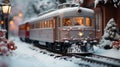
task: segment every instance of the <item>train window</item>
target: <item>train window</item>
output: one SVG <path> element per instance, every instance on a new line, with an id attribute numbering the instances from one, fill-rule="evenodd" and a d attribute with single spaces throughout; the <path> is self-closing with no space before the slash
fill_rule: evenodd
<path id="1" fill-rule="evenodd" d="M 40 25 L 39 27 L 40 23 L 38 21 L 37 28 L 40 28 Z"/>
<path id="2" fill-rule="evenodd" d="M 49 28 L 49 21 L 47 19 L 47 28 Z"/>
<path id="3" fill-rule="evenodd" d="M 32 29 L 32 25 L 30 23 L 30 29 Z"/>
<path id="4" fill-rule="evenodd" d="M 31 29 L 34 29 L 34 24 L 31 24 Z"/>
<path id="5" fill-rule="evenodd" d="M 51 29 L 53 26 L 52 20 L 50 20 L 50 24 L 49 25 Z"/>
<path id="6" fill-rule="evenodd" d="M 39 28 L 39 23 L 37 23 L 39 22 L 35 23 L 35 28 Z"/>
<path id="7" fill-rule="evenodd" d="M 41 20 L 40 26 L 41 24 L 41 28 L 43 28 L 43 22 Z"/>
<path id="8" fill-rule="evenodd" d="M 71 18 L 63 18 L 63 22 L 62 25 L 65 26 L 71 26 L 72 25 Z"/>
<path id="9" fill-rule="evenodd" d="M 91 19 L 90 18 L 86 18 L 86 26 L 91 26 Z"/>
<path id="10" fill-rule="evenodd" d="M 50 27 L 49 24 L 49 19 L 47 22 L 47 27 L 49 28 Z"/>
<path id="11" fill-rule="evenodd" d="M 45 27 L 43 28 L 47 28 L 47 21 L 45 21 L 44 24 Z"/>
<path id="12" fill-rule="evenodd" d="M 43 21 L 42 24 L 42 28 L 45 28 L 45 21 Z"/>
<path id="13" fill-rule="evenodd" d="M 41 20 L 39 23 L 39 28 L 41 28 Z"/>
<path id="14" fill-rule="evenodd" d="M 39 25 L 40 28 L 54 28 L 55 27 L 55 23 L 54 19 L 50 19 L 52 20 L 40 21 L 38 25 Z"/>
<path id="15" fill-rule="evenodd" d="M 84 18 L 82 17 L 75 17 L 74 19 L 75 25 L 85 26 L 84 25 Z"/>
<path id="16" fill-rule="evenodd" d="M 33 24 L 33 30 L 35 28 L 35 24 Z"/>
<path id="17" fill-rule="evenodd" d="M 41 20 L 40 24 L 40 28 L 42 28 L 43 27 L 42 22 Z"/>
<path id="18" fill-rule="evenodd" d="M 37 28 L 37 24 L 35 22 L 34 24 L 34 28 Z"/>
<path id="19" fill-rule="evenodd" d="M 53 19 L 49 21 L 49 26 L 50 28 L 54 28 L 55 26 L 55 21 Z"/>

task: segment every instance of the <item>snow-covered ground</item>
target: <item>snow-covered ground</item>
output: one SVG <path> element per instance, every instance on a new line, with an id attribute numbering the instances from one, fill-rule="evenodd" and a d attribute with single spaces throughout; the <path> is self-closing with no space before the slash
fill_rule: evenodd
<path id="1" fill-rule="evenodd" d="M 40 53 L 40 51 L 36 51 L 31 49 L 31 47 L 32 45 L 22 42 L 17 38 L 12 38 L 12 41 L 13 39 L 18 48 L 14 51 L 12 55 L 8 56 L 1 56 L 0 59 L 0 65 L 1 63 L 0 67 L 4 67 L 4 65 L 7 65 L 7 67 L 79 67 L 78 65 L 69 61 L 64 61 L 66 60 L 56 58 L 53 56 L 51 56 L 47 54 Z"/>
<path id="2" fill-rule="evenodd" d="M 95 51 L 95 53 L 101 55 L 111 57 L 120 59 L 120 50 L 115 49 L 111 49 L 107 50 L 101 49 L 97 47 L 94 47 Z"/>
<path id="3" fill-rule="evenodd" d="M 18 48 L 14 51 L 13 50 L 13 54 L 9 56 L 2 56 L 1 54 L 0 59 L 0 67 L 5 67 L 5 65 L 7 65 L 6 67 L 79 67 L 79 65 L 73 62 L 67 61 L 63 59 L 56 58 L 54 57 L 58 55 L 59 56 L 58 54 L 54 54 L 54 55 L 55 56 L 51 56 L 49 55 L 54 53 L 52 53 L 42 49 L 40 50 L 41 49 L 34 47 L 33 49 L 32 44 L 28 44 L 20 41 L 16 36 L 15 38 L 11 38 L 12 41 L 13 39 Z M 95 53 L 98 54 L 112 57 L 119 58 L 120 60 L 120 50 L 113 49 L 109 50 L 106 50 L 100 49 L 97 47 L 95 47 Z M 42 52 L 42 51 L 47 53 L 48 54 L 42 53 Z M 37 50 L 32 50 L 34 49 L 39 49 Z"/>

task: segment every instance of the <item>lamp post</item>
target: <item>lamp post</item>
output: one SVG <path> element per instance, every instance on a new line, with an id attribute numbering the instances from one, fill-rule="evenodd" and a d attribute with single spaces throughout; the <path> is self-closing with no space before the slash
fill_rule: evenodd
<path id="1" fill-rule="evenodd" d="M 8 40 L 9 27 L 9 20 L 8 22 L 9 18 L 8 17 L 10 13 L 11 9 L 11 5 L 9 0 L 4 0 L 1 4 L 1 9 L 2 7 L 1 11 L 2 9 L 2 13 L 4 17 L 3 16 L 4 20 L 5 25 L 4 25 L 7 32 L 6 31 L 6 36 L 5 36 Z"/>

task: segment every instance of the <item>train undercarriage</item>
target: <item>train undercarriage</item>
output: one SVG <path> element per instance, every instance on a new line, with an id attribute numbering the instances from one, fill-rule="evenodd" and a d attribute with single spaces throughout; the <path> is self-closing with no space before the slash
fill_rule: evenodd
<path id="1" fill-rule="evenodd" d="M 58 42 L 50 43 L 52 42 L 45 42 L 45 44 L 44 45 L 39 43 L 39 41 L 35 40 L 31 40 L 27 38 L 26 40 L 25 38 L 25 42 L 30 43 L 32 43 L 36 46 L 40 48 L 43 48 L 53 52 L 66 54 L 69 53 L 93 53 L 94 52 L 93 45 L 97 44 L 97 41 L 91 40 L 77 41 L 72 41 Z"/>

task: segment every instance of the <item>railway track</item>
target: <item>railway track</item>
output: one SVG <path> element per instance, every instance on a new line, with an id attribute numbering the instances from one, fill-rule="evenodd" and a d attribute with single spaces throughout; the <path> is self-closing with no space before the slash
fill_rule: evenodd
<path id="1" fill-rule="evenodd" d="M 120 67 L 120 59 L 118 59 L 110 57 L 99 55 L 94 54 L 90 53 L 85 53 L 87 54 L 82 53 L 84 54 L 80 53 L 81 54 L 77 53 L 73 53 L 69 54 L 64 54 L 57 56 L 54 57 L 57 58 L 64 59 L 64 60 L 73 62 L 73 63 L 77 64 L 81 67 L 97 67 L 95 66 L 100 67 Z M 74 60 L 70 58 L 74 57 L 75 59 L 75 61 L 72 61 Z"/>
<path id="2" fill-rule="evenodd" d="M 97 65 L 99 67 L 120 67 L 120 59 L 113 58 L 105 56 L 98 55 L 94 54 L 89 54 L 86 56 L 84 56 L 80 54 L 67 54 L 67 56 L 71 56 L 72 57 L 73 56 L 77 58 L 77 59 L 81 59 L 80 60 L 79 62 L 83 61 L 81 62 L 85 61 L 84 62 L 89 64 L 85 65 L 85 67 L 93 67 L 93 65 Z"/>
<path id="3" fill-rule="evenodd" d="M 107 62 L 113 63 L 120 64 L 120 59 L 110 57 L 106 56 L 104 56 L 100 55 L 92 54 L 92 58 L 93 57 L 97 59 L 100 58 L 98 59 L 109 61 Z"/>

